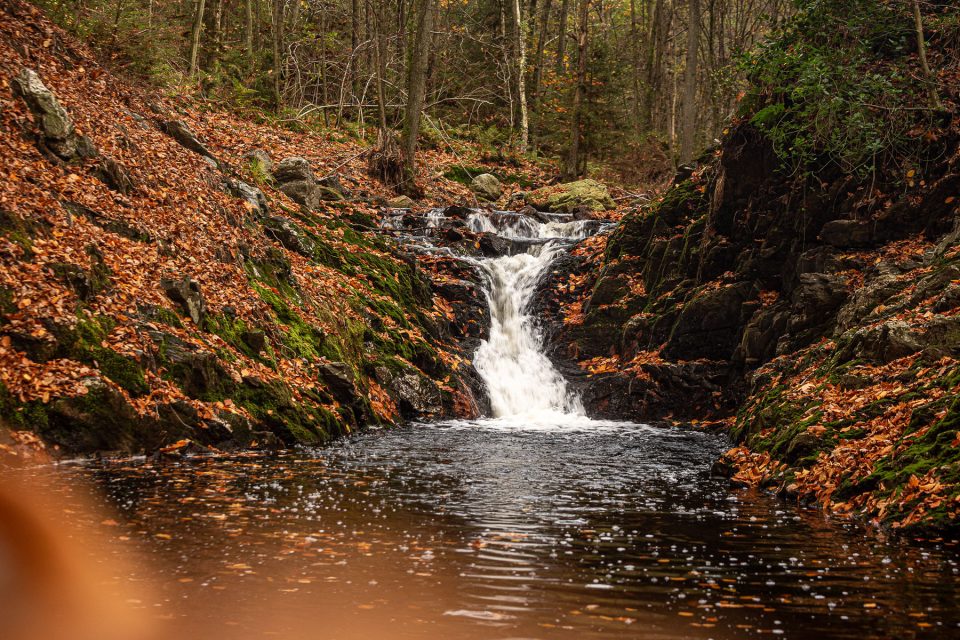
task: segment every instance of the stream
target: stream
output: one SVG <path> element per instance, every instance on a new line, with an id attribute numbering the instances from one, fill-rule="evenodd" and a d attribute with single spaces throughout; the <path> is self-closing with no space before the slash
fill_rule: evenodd
<path id="1" fill-rule="evenodd" d="M 492 318 L 489 336 L 476 353 L 475 364 L 491 395 L 491 418 L 370 430 L 327 447 L 283 453 L 188 458 L 160 463 L 142 459 L 67 463 L 37 480 L 69 502 L 90 487 L 100 516 L 69 510 L 76 523 L 132 550 L 137 558 L 117 581 L 150 586 L 150 595 L 135 603 L 177 634 L 208 637 L 504 639 L 508 638 L 645 639 L 781 637 L 798 639 L 960 637 L 960 566 L 954 543 L 905 543 L 751 491 L 731 491 L 726 482 L 709 478 L 710 465 L 728 444 L 722 437 L 687 429 L 591 420 L 543 351 L 528 304 L 545 269 L 570 243 L 598 230 L 595 225 L 569 220 L 536 221 L 517 216 L 474 212 L 463 223 L 475 232 L 493 233 L 510 241 L 512 250 L 496 258 L 463 257 L 483 273 Z M 443 223 L 436 213 L 420 223 L 435 229 Z"/>

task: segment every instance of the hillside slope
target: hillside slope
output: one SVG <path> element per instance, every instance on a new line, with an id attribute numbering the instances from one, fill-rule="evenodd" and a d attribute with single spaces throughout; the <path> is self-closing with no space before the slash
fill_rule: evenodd
<path id="1" fill-rule="evenodd" d="M 150 93 L 110 74 L 90 54 L 25 1 L 9 0 L 0 5 L 0 146 L 4 160 L 0 192 L 0 429 L 7 451 L 39 438 L 66 451 L 150 451 L 186 438 L 203 445 L 240 447 L 319 442 L 367 423 L 476 414 L 483 401 L 471 368 L 459 366 L 485 324 L 461 322 L 482 312 L 482 295 L 452 303 L 436 296 L 432 276 L 373 230 L 377 208 L 391 194 L 364 174 L 363 146 L 326 135 L 290 132 Z M 462 186 L 449 182 L 445 196 L 465 192 Z"/>
<path id="2" fill-rule="evenodd" d="M 753 58 L 752 88 L 719 146 L 682 174 L 661 200 L 628 214 L 606 245 L 582 250 L 553 275 L 546 317 L 567 310 L 563 321 L 552 325 L 554 356 L 579 378 L 586 402 L 594 415 L 725 421 L 738 446 L 727 454 L 716 470 L 795 498 L 817 502 L 837 514 L 856 514 L 898 527 L 956 527 L 960 510 L 960 231 L 960 120 L 960 12 L 949 3 L 933 3 L 924 17 L 937 84 L 937 104 L 929 106 L 908 9 L 901 3 L 859 1 L 810 3 L 774 41 Z"/>

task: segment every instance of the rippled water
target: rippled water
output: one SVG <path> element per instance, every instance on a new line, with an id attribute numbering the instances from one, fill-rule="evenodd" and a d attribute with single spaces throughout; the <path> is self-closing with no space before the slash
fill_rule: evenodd
<path id="1" fill-rule="evenodd" d="M 86 525 L 138 548 L 142 561 L 119 581 L 156 581 L 157 594 L 141 606 L 175 628 L 199 637 L 405 638 L 739 638 L 773 635 L 788 638 L 851 638 L 960 637 L 958 551 L 952 544 L 920 546 L 889 542 L 855 527 L 828 522 L 816 511 L 796 509 L 761 494 L 731 491 L 708 476 L 709 465 L 725 444 L 713 436 L 688 430 L 619 424 L 527 429 L 497 420 L 474 423 L 426 425 L 366 433 L 327 448 L 279 457 L 192 458 L 174 462 L 116 461 L 60 466 L 49 483 L 66 491 L 87 479 L 101 491 L 114 519 Z"/>

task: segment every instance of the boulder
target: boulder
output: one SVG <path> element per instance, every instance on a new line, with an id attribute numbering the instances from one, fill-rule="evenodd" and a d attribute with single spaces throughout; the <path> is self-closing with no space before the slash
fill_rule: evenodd
<path id="1" fill-rule="evenodd" d="M 592 211 L 613 210 L 616 206 L 606 186 L 592 179 L 585 179 L 578 181 L 545 187 L 526 193 L 524 197 L 526 203 L 541 211 L 573 213 L 580 207 L 585 207 Z"/>
<path id="2" fill-rule="evenodd" d="M 341 185 L 338 175 L 326 176 L 318 181 L 307 159 L 295 156 L 282 159 L 273 170 L 273 177 L 281 191 L 296 202 L 310 209 L 316 209 L 321 201 L 341 200 L 347 197 L 347 190 Z"/>
<path id="3" fill-rule="evenodd" d="M 285 158 L 273 168 L 273 178 L 280 184 L 302 181 L 306 181 L 312 183 L 316 183 L 316 179 L 311 167 L 309 161 L 304 158 L 295 156 Z"/>
<path id="4" fill-rule="evenodd" d="M 416 207 L 416 201 L 405 195 L 401 195 L 387 201 L 387 207 L 395 209 L 410 209 Z"/>
<path id="5" fill-rule="evenodd" d="M 500 182 L 494 175 L 487 173 L 475 176 L 471 182 L 470 186 L 472 190 L 480 199 L 490 201 L 495 201 L 501 197 L 503 190 Z"/>
<path id="6" fill-rule="evenodd" d="M 206 305 L 200 290 L 200 284 L 188 276 L 178 280 L 167 278 L 162 279 L 160 284 L 168 298 L 180 307 L 182 311 L 190 317 L 197 326 L 201 325 L 206 316 Z"/>
<path id="7" fill-rule="evenodd" d="M 42 144 L 62 160 L 70 160 L 78 156 L 78 143 L 73 122 L 54 94 L 44 84 L 35 71 L 24 68 L 12 81 L 13 90 L 24 100 L 34 116 L 40 129 Z"/>
<path id="8" fill-rule="evenodd" d="M 350 197 L 350 192 L 343 184 L 339 174 L 334 173 L 319 179 L 317 183 L 321 189 L 325 200 L 342 200 Z"/>

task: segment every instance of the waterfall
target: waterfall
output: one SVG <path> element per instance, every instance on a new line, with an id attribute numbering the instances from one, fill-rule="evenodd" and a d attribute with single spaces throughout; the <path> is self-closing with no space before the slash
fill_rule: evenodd
<path id="1" fill-rule="evenodd" d="M 506 239 L 529 241 L 522 253 L 478 260 L 486 279 L 486 293 L 491 315 L 489 338 L 482 343 L 475 355 L 474 365 L 486 384 L 495 418 L 517 419 L 537 423 L 550 422 L 584 416 L 584 408 L 578 397 L 569 391 L 565 380 L 543 352 L 542 338 L 529 309 L 537 284 L 550 264 L 565 247 L 565 240 L 580 239 L 589 235 L 588 226 L 581 222 L 540 222 L 529 217 L 512 214 L 487 214 L 475 213 L 467 221 L 473 231 L 492 232 Z"/>

